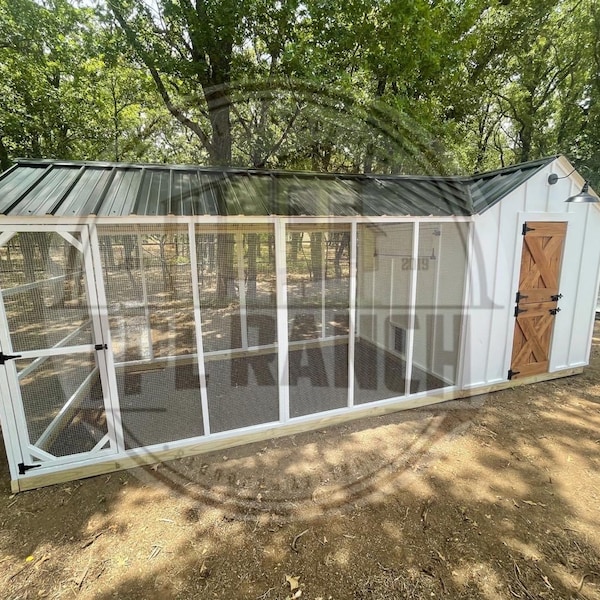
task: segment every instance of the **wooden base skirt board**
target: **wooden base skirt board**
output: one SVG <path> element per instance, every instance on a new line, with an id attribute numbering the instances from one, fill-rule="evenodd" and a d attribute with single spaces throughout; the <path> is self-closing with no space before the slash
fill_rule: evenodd
<path id="1" fill-rule="evenodd" d="M 580 374 L 584 371 L 582 366 L 549 373 L 545 373 L 519 379 L 500 382 L 466 390 L 454 390 L 412 399 L 401 398 L 396 402 L 375 406 L 366 406 L 333 415 L 326 415 L 297 423 L 277 424 L 258 431 L 224 437 L 219 439 L 208 439 L 181 447 L 172 449 L 148 452 L 138 450 L 136 454 L 125 455 L 116 459 L 112 458 L 98 463 L 75 466 L 70 465 L 50 473 L 36 475 L 32 473 L 16 480 L 11 480 L 11 489 L 13 493 L 133 468 L 221 450 L 237 446 L 329 427 L 356 419 L 378 416 L 409 409 L 418 408 L 451 400 L 472 397 L 515 387 Z"/>

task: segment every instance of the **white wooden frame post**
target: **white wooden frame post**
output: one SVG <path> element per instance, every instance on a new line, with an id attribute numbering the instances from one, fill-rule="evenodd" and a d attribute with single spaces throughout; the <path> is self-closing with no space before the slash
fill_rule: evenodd
<path id="1" fill-rule="evenodd" d="M 348 330 L 349 334 L 348 341 L 348 407 L 352 407 L 354 403 L 355 375 L 355 358 L 356 336 L 358 335 L 356 315 L 357 298 L 356 300 L 357 289 L 357 223 L 352 221 L 351 225 L 349 250 L 350 254 L 350 271 L 349 294 L 349 325 Z"/>
<path id="2" fill-rule="evenodd" d="M 431 339 L 433 354 L 433 359 L 434 365 L 437 360 L 436 356 L 438 335 L 438 323 L 440 291 L 439 287 L 440 281 L 441 249 L 443 234 L 443 230 L 441 226 L 438 229 L 439 233 L 437 236 L 437 256 L 436 261 L 433 300 L 433 329 Z M 444 337 L 444 329 L 442 332 L 442 340 Z M 443 329 L 445 326 L 444 322 L 442 322 Z"/>
<path id="3" fill-rule="evenodd" d="M 200 385 L 201 404 L 204 436 L 209 436 L 211 431 L 207 389 L 202 330 L 202 320 L 200 302 L 198 270 L 196 239 L 196 224 L 191 221 L 188 225 L 188 233 L 190 252 L 190 264 L 192 279 L 192 287 L 197 356 L 198 373 Z"/>
<path id="4" fill-rule="evenodd" d="M 470 331 L 470 326 L 471 312 L 470 301 L 472 290 L 474 284 L 473 277 L 474 273 L 473 266 L 476 260 L 475 245 L 476 241 L 475 234 L 475 224 L 471 222 L 468 229 L 465 271 L 462 300 L 461 321 L 461 327 L 459 345 L 459 355 L 457 363 L 457 368 L 456 387 L 459 389 L 464 389 L 468 383 L 468 362 L 466 357 L 468 346 L 468 339 Z M 486 372 L 487 370 L 487 356 L 486 358 Z"/>
<path id="5" fill-rule="evenodd" d="M 321 241 L 321 339 L 327 338 L 327 312 L 326 293 L 327 287 L 326 283 L 327 271 L 327 256 L 329 249 L 327 243 L 326 236 L 332 230 L 323 230 L 321 233 L 320 243 Z"/>
<path id="6" fill-rule="evenodd" d="M 17 423 L 17 417 L 14 408 L 20 398 L 20 394 L 15 392 L 14 382 L 18 380 L 15 365 L 12 361 L 5 363 L 6 369 L 0 368 L 0 415 L 2 419 L 4 439 L 11 477 L 14 482 L 18 477 L 17 464 L 24 461 L 22 449 L 24 442 L 21 437 Z M 0 293 L 0 350 L 6 354 L 13 354 L 12 344 L 8 327 L 3 326 L 8 323 L 2 293 Z M 8 243 L 17 232 L 11 231 L 0 234 L 0 247 Z M 11 377 L 7 371 L 14 370 Z"/>
<path id="7" fill-rule="evenodd" d="M 107 421 L 111 423 L 117 453 L 125 452 L 125 445 L 122 420 L 118 395 L 118 389 L 113 349 L 111 337 L 105 284 L 100 253 L 100 247 L 98 233 L 95 224 L 90 225 L 90 252 L 93 265 L 93 272 L 95 283 L 95 292 L 97 296 L 103 343 L 107 345 L 107 350 L 103 352 L 106 371 L 104 376 L 101 371 L 102 384 L 108 396 L 108 402 L 110 409 L 110 415 L 107 414 Z"/>
<path id="8" fill-rule="evenodd" d="M 413 222 L 413 236 L 410 285 L 409 294 L 408 323 L 405 374 L 405 396 L 409 396 L 411 393 L 412 373 L 414 349 L 416 314 L 416 307 L 418 264 L 419 236 L 419 221 Z"/>
<path id="9" fill-rule="evenodd" d="M 240 317 L 241 337 L 242 349 L 247 350 L 248 348 L 248 331 L 247 314 L 246 291 L 246 287 L 244 261 L 243 234 L 240 230 L 235 233 L 235 239 L 237 259 L 238 277 L 238 286 L 240 310 Z"/>
<path id="10" fill-rule="evenodd" d="M 289 402 L 289 341 L 287 299 L 287 250 L 286 246 L 287 224 L 282 220 L 276 220 L 275 225 L 275 263 L 276 267 L 277 335 L 278 361 L 279 405 L 280 422 L 285 423 L 290 419 Z"/>
<path id="11" fill-rule="evenodd" d="M 138 251 L 140 275 L 141 279 L 144 308 L 144 312 L 146 324 L 146 334 L 148 346 L 149 358 L 152 362 L 154 358 L 154 354 L 152 334 L 148 302 L 147 284 L 144 265 L 143 245 L 142 240 L 142 235 L 139 231 L 136 233 L 137 247 Z"/>

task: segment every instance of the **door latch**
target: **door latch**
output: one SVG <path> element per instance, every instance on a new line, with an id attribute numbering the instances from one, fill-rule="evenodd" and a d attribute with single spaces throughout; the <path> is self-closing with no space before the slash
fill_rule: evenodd
<path id="1" fill-rule="evenodd" d="M 23 463 L 19 463 L 18 466 L 19 474 L 23 475 L 24 474 L 29 470 L 43 466 L 41 464 L 29 465 L 27 465 Z"/>
<path id="2" fill-rule="evenodd" d="M 23 355 L 6 355 L 2 352 L 0 352 L 0 365 L 5 365 L 6 361 L 15 359 L 19 358 Z"/>

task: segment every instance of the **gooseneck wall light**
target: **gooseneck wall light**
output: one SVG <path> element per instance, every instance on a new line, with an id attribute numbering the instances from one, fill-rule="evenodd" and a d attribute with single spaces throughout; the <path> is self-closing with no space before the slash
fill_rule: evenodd
<path id="1" fill-rule="evenodd" d="M 589 193 L 589 186 L 588 181 L 585 181 L 583 186 L 581 190 L 578 194 L 571 196 L 565 200 L 566 202 L 581 203 L 596 203 L 600 202 L 599 198 Z M 562 177 L 559 177 L 557 174 L 553 173 L 548 176 L 548 184 L 552 185 L 556 184 L 558 180 L 566 178 L 570 176 L 576 169 L 572 169 L 574 170 Z"/>

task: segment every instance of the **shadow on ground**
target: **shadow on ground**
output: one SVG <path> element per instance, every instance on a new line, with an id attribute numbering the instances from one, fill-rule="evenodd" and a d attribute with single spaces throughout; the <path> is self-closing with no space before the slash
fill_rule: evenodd
<path id="1" fill-rule="evenodd" d="M 600 598 L 600 527 L 596 513 L 600 498 L 600 341 L 595 339 L 591 367 L 581 376 L 509 390 L 473 400 L 451 402 L 426 410 L 410 411 L 272 441 L 29 492 L 14 496 L 5 492 L 0 501 L 0 584 L 8 599 L 39 597 L 124 598 L 388 599 L 445 597 L 449 598 L 528 599 Z M 7 491 L 10 481 L 4 468 L 0 487 Z"/>

